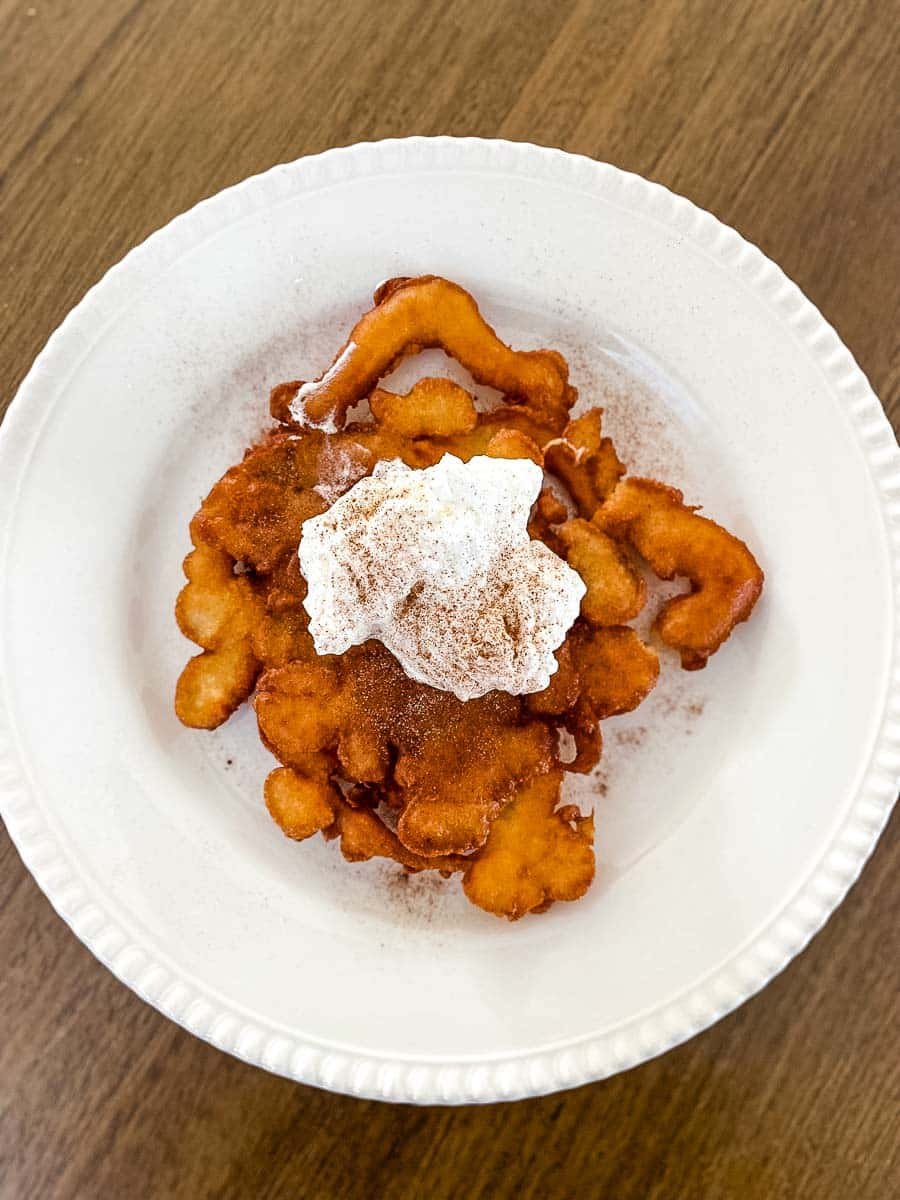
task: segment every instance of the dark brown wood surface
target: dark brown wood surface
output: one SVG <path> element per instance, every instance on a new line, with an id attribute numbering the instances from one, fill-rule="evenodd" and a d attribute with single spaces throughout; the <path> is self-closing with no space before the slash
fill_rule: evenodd
<path id="1" fill-rule="evenodd" d="M 892 0 L 589 2 L 585 0 L 465 0 L 461 3 L 193 0 L 0 0 L 0 412 L 48 336 L 89 285 L 132 246 L 193 202 L 274 163 L 331 146 L 391 135 L 453 133 L 531 140 L 593 155 L 655 178 L 713 211 L 773 255 L 835 324 L 897 421 L 900 416 L 900 240 L 897 118 L 900 9 Z M 187 1035 L 120 986 L 68 932 L 28 876 L 4 833 L 0 842 L 0 1196 L 5 1200 L 99 1197 L 608 1197 L 614 1200 L 796 1199 L 885 1200 L 900 1188 L 900 823 L 895 819 L 851 896 L 810 948 L 761 994 L 705 1034 L 648 1065 L 606 1082 L 536 1101 L 460 1109 L 393 1107 L 328 1095 L 249 1068 Z"/>

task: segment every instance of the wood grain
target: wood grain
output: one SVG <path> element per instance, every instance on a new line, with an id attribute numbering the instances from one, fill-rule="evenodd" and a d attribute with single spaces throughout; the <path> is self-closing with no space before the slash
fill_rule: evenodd
<path id="1" fill-rule="evenodd" d="M 139 0 L 0 0 L 0 405 L 5 405 L 49 334 L 89 285 L 134 244 L 198 199 L 280 160 L 362 139 L 413 133 L 498 135 L 552 144 L 607 159 L 661 181 L 715 212 L 775 257 L 836 325 L 900 422 L 900 167 L 896 119 L 900 30 L 897 3 L 674 0 L 609 4 L 569 0 L 362 3 Z M 880 1200 L 895 1193 L 900 1169 L 900 895 L 900 823 L 895 819 L 850 898 L 803 956 L 757 997 L 698 1039 L 628 1074 L 574 1092 L 520 1104 L 449 1110 L 381 1106 L 302 1088 L 229 1059 L 169 1023 L 113 980 L 65 929 L 24 870 L 4 833 L 0 855 L 0 1196 L 17 1200 L 96 1197 L 609 1197 L 615 1200 L 691 1200 L 695 1198 Z"/>

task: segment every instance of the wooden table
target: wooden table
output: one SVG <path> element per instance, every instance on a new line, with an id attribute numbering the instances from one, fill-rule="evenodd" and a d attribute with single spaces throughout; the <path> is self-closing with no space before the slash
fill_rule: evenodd
<path id="1" fill-rule="evenodd" d="M 609 160 L 661 181 L 718 214 L 771 254 L 835 323 L 897 421 L 900 417 L 900 235 L 896 103 L 900 13 L 895 2 L 767 0 L 727 5 L 716 0 L 605 3 L 570 0 L 356 3 L 225 0 L 0 0 L 0 404 L 8 400 L 46 338 L 88 286 L 135 243 L 204 196 L 279 161 L 353 141 L 408 133 L 497 135 L 555 145 Z M 392 1107 L 333 1096 L 278 1079 L 222 1055 L 150 1010 L 98 965 L 51 911 L 3 834 L 0 855 L 0 1194 L 4 1200 L 100 1197 L 598 1197 L 625 1200 L 883 1199 L 897 1192 L 899 1167 L 900 823 L 895 819 L 850 898 L 803 956 L 758 996 L 704 1035 L 622 1077 L 537 1101 L 452 1110 Z"/>

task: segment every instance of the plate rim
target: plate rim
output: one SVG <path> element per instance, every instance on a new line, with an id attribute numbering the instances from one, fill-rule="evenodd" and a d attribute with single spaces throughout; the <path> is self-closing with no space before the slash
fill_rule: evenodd
<path id="1" fill-rule="evenodd" d="M 843 900 L 875 846 L 896 799 L 900 765 L 900 450 L 883 408 L 862 370 L 817 308 L 772 260 L 728 225 L 662 185 L 608 163 L 527 142 L 442 136 L 394 138 L 334 148 L 269 168 L 204 199 L 160 228 L 113 265 L 70 311 L 50 337 L 19 386 L 0 428 L 0 561 L 5 560 L 20 486 L 45 422 L 51 418 L 63 365 L 69 372 L 134 297 L 141 284 L 202 241 L 252 213 L 299 193 L 377 173 L 480 170 L 573 185 L 619 207 L 657 220 L 725 267 L 779 319 L 822 373 L 827 388 L 848 415 L 878 500 L 892 572 L 891 667 L 879 727 L 854 799 L 821 856 L 778 913 L 719 966 L 684 991 L 613 1030 L 545 1048 L 473 1058 L 348 1052 L 249 1018 L 238 1007 L 172 968 L 167 956 L 125 932 L 108 911 L 101 886 L 86 881 L 46 823 L 15 734 L 14 710 L 4 682 L 0 695 L 0 812 L 21 858 L 52 906 L 96 958 L 142 999 L 195 1035 L 243 1060 L 300 1082 L 360 1097 L 401 1102 L 454 1104 L 526 1098 L 598 1080 L 653 1058 L 715 1023 L 769 983 L 805 946 Z M 6 656 L 0 628 L 0 666 Z"/>

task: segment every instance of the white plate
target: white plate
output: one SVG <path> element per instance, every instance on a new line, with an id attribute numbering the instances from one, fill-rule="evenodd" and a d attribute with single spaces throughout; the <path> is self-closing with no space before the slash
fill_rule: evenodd
<path id="1" fill-rule="evenodd" d="M 355 1094 L 400 1100 L 457 1102 L 534 1095 L 596 1079 L 646 1059 L 709 1025 L 767 982 L 827 919 L 869 855 L 895 797 L 900 749 L 896 623 L 900 465 L 895 442 L 875 395 L 833 331 L 776 266 L 727 227 L 664 189 L 607 165 L 536 147 L 499 142 L 411 139 L 341 149 L 269 171 L 198 205 L 137 248 L 93 289 L 48 343 L 18 394 L 0 435 L 0 776 L 4 817 L 24 859 L 55 907 L 102 962 L 151 1004 L 220 1048 L 299 1080 Z M 471 288 L 506 341 L 563 349 L 584 400 L 606 404 L 609 427 L 634 470 L 660 474 L 750 542 L 768 574 L 761 606 L 703 673 L 683 674 L 669 658 L 659 690 L 635 715 L 609 723 L 603 779 L 597 781 L 599 873 L 587 898 L 510 926 L 468 906 L 455 882 L 403 877 L 387 864 L 345 865 L 333 843 L 288 843 L 269 819 L 259 797 L 268 760 L 246 710 L 213 735 L 184 730 L 171 713 L 174 681 L 191 648 L 176 631 L 172 614 L 190 515 L 214 479 L 263 425 L 270 385 L 320 373 L 383 277 L 437 271 Z"/>

